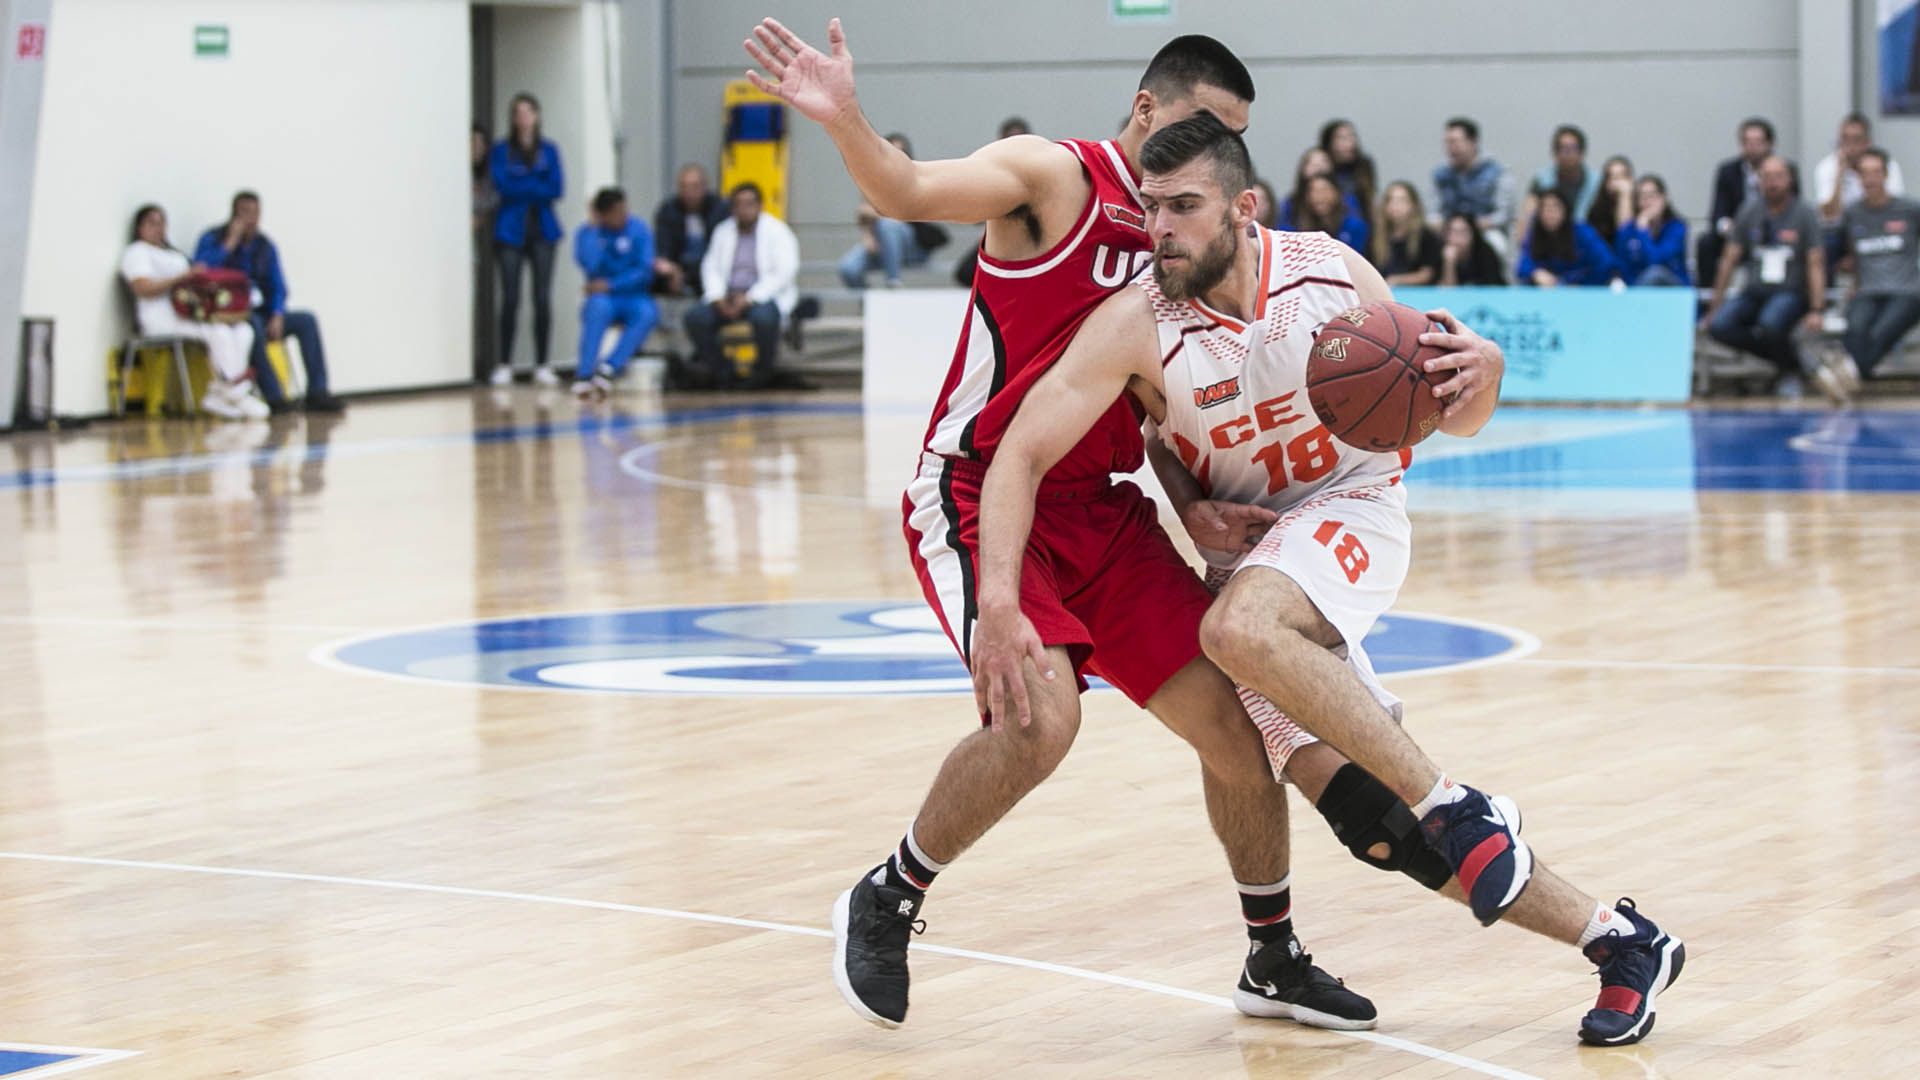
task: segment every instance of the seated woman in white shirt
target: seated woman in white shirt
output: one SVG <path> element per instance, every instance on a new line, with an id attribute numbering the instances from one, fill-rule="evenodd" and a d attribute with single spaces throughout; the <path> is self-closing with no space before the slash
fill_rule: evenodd
<path id="1" fill-rule="evenodd" d="M 192 267 L 187 256 L 169 246 L 166 239 L 167 218 L 160 206 L 144 205 L 135 214 L 131 242 L 120 261 L 120 272 L 135 295 L 137 320 L 142 334 L 193 338 L 205 344 L 215 377 L 209 384 L 200 407 L 209 413 L 227 419 L 265 418 L 270 411 L 264 401 L 252 394 L 248 362 L 254 331 L 249 323 L 198 322 L 186 319 L 175 313 L 170 297 L 172 289 L 190 274 Z"/>

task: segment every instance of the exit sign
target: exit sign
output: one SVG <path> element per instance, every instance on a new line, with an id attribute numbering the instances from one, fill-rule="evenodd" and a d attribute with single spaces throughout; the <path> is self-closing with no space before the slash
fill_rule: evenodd
<path id="1" fill-rule="evenodd" d="M 224 57 L 228 55 L 230 38 L 227 25 L 197 25 L 194 29 L 194 51 L 196 56 L 205 57 Z"/>
<path id="2" fill-rule="evenodd" d="M 1164 22 L 1174 19 L 1174 0 L 1111 0 L 1111 15 L 1114 23 L 1141 22 Z"/>

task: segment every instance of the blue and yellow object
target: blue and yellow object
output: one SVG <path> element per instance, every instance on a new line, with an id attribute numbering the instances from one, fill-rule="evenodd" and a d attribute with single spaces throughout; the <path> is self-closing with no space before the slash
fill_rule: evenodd
<path id="1" fill-rule="evenodd" d="M 763 194 L 763 210 L 784 221 L 788 219 L 788 177 L 790 148 L 785 104 L 777 97 L 761 92 L 744 79 L 728 82 L 723 95 L 725 121 L 720 171 L 720 190 L 724 198 L 743 182 L 754 182 Z"/>

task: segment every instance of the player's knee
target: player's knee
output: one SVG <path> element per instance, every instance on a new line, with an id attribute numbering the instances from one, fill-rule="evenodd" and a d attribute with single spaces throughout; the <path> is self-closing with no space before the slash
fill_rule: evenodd
<path id="1" fill-rule="evenodd" d="M 1429 889 L 1439 889 L 1453 876 L 1444 858 L 1427 845 L 1411 810 L 1376 778 L 1351 762 L 1334 774 L 1315 806 L 1332 827 L 1335 835 L 1357 859 L 1379 869 L 1403 873 Z"/>
<path id="2" fill-rule="evenodd" d="M 1036 692 L 1031 701 L 1031 720 L 1023 726 L 1016 717 L 1003 721 L 1002 733 L 1008 735 L 1020 745 L 1019 756 L 1022 762 L 1042 778 L 1051 773 L 1064 759 L 1075 741 L 1079 725 L 1077 702 L 1063 708 Z"/>
<path id="3" fill-rule="evenodd" d="M 1252 606 L 1244 601 L 1241 592 L 1228 590 L 1212 605 L 1202 618 L 1199 634 L 1201 647 L 1206 656 L 1225 670 L 1244 669 L 1257 661 L 1261 643 L 1261 635 Z"/>

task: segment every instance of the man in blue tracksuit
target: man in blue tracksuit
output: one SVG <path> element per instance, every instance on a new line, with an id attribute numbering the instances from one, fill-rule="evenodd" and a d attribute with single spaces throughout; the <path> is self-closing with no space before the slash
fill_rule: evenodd
<path id="1" fill-rule="evenodd" d="M 655 250 L 653 235 L 646 222 L 629 214 L 624 193 L 619 188 L 606 188 L 594 195 L 589 222 L 581 226 L 574 237 L 574 256 L 586 279 L 574 392 L 582 397 L 607 393 L 658 322 L 657 308 L 650 294 Z M 600 357 L 601 344 L 608 329 L 618 324 L 624 330 L 606 357 Z"/>
<path id="2" fill-rule="evenodd" d="M 275 244 L 259 230 L 261 198 L 251 191 L 242 191 L 233 198 L 229 222 L 209 228 L 198 240 L 193 257 L 195 263 L 238 270 L 246 274 L 254 288 L 252 322 L 254 334 L 250 363 L 256 383 L 268 405 L 278 414 L 291 407 L 266 352 L 267 343 L 291 335 L 298 341 L 306 375 L 306 412 L 339 413 L 345 404 L 329 394 L 327 365 L 317 320 L 311 311 L 287 309 L 288 290 Z"/>

